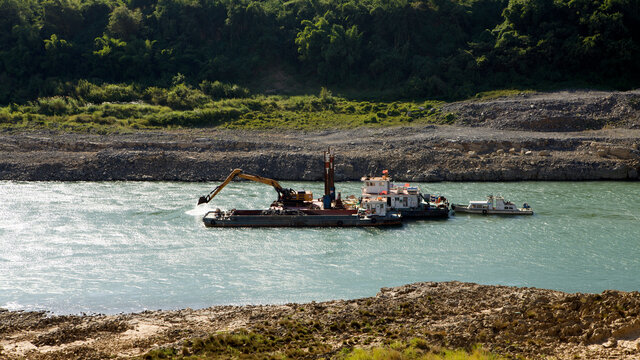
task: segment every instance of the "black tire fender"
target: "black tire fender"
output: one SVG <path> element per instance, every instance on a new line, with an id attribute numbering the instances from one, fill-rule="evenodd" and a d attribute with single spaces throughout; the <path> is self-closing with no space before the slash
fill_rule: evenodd
<path id="1" fill-rule="evenodd" d="M 339 221 L 336 223 L 338 227 L 344 226 L 343 225 L 343 221 Z"/>
<path id="2" fill-rule="evenodd" d="M 482 210 L 482 214 L 485 215 L 487 215 L 487 210 Z"/>
<path id="3" fill-rule="evenodd" d="M 376 218 L 372 218 L 371 221 L 372 224 L 374 224 L 378 221 L 377 220 Z"/>

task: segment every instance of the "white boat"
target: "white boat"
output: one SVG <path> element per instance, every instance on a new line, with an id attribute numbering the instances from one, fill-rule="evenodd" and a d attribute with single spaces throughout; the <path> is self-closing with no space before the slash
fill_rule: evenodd
<path id="1" fill-rule="evenodd" d="M 383 170 L 383 177 L 363 177 L 361 180 L 363 183 L 360 202 L 360 206 L 373 213 L 377 212 L 380 206 L 384 204 L 392 211 L 398 212 L 402 215 L 403 219 L 428 219 L 447 218 L 449 215 L 449 204 L 445 197 L 439 196 L 423 195 L 420 191 L 419 187 L 411 185 L 407 183 L 403 185 L 393 184 L 387 170 Z"/>
<path id="2" fill-rule="evenodd" d="M 516 215 L 533 215 L 533 211 L 527 203 L 523 203 L 523 207 L 519 208 L 513 203 L 505 200 L 502 196 L 497 196 L 489 195 L 486 201 L 470 201 L 468 205 L 452 204 L 450 208 L 456 212 L 481 214 L 486 215 L 493 214 Z"/>

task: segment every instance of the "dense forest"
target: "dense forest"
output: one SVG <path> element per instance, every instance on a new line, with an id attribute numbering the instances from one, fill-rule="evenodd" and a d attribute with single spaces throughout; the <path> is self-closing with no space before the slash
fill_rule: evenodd
<path id="1" fill-rule="evenodd" d="M 463 98 L 481 91 L 505 88 L 539 88 L 556 84 L 627 89 L 640 85 L 640 0 L 320 0 L 0 0 L 0 104 L 23 103 L 47 96 L 88 94 L 92 87 L 118 83 L 142 90 L 133 93 L 154 97 L 154 90 L 166 97 L 169 88 L 180 98 L 180 87 L 197 89 L 213 98 L 245 96 L 249 93 L 296 93 L 324 87 L 341 94 L 360 94 L 378 99 Z"/>

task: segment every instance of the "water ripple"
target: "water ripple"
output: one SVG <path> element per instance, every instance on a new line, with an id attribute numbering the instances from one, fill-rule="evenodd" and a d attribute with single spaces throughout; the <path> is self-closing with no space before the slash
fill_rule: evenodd
<path id="1" fill-rule="evenodd" d="M 598 292 L 606 289 L 639 290 L 640 240 L 640 183 L 600 182 L 443 183 L 421 184 L 422 188 L 446 195 L 454 204 L 482 199 L 488 194 L 501 194 L 517 203 L 529 202 L 537 213 L 531 217 L 478 216 L 459 214 L 445 221 L 418 221 L 393 229 L 206 229 L 200 216 L 213 209 L 267 208 L 276 195 L 270 187 L 246 182 L 233 182 L 209 204 L 196 206 L 197 198 L 211 191 L 217 184 L 142 182 L 4 182 L 0 186 L 0 307 L 15 309 L 44 309 L 59 313 L 95 312 L 112 313 L 150 309 L 198 308 L 217 304 L 260 304 L 372 296 L 381 287 L 420 281 L 462 280 L 480 283 L 543 287 L 573 292 Z M 286 187 L 311 190 L 317 195 L 323 191 L 321 183 L 285 183 Z M 343 194 L 359 193 L 359 183 L 337 184 Z"/>

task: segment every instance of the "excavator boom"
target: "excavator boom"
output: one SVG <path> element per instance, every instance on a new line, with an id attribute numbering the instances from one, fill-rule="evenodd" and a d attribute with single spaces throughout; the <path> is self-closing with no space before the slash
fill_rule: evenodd
<path id="1" fill-rule="evenodd" d="M 241 169 L 234 169 L 225 180 L 206 196 L 202 196 L 199 198 L 198 205 L 209 202 L 225 187 L 236 177 L 258 182 L 272 186 L 278 193 L 278 201 L 283 202 L 297 202 L 312 201 L 312 194 L 309 192 L 300 192 L 290 189 L 285 189 L 275 180 L 261 176 L 244 173 Z"/>

